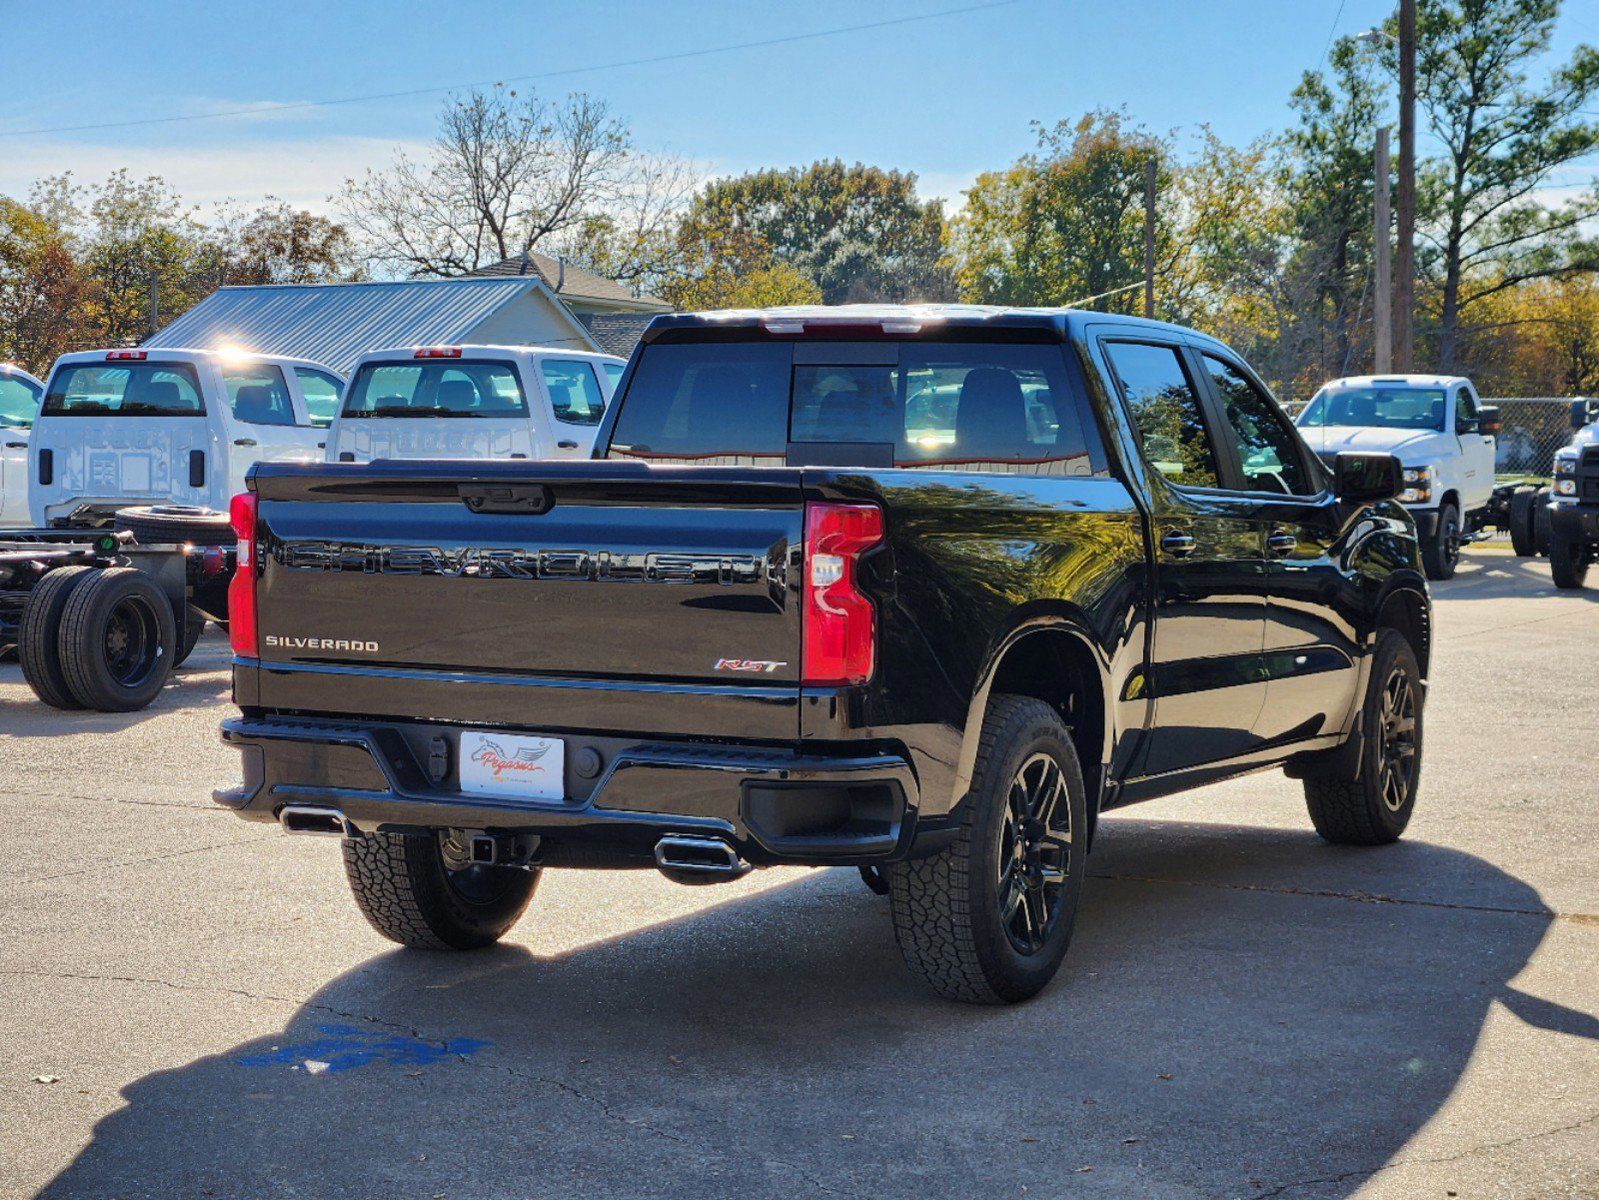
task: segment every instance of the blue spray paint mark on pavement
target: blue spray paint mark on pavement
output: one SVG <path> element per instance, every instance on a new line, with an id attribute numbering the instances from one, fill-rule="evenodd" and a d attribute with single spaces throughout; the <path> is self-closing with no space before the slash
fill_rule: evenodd
<path id="1" fill-rule="evenodd" d="M 393 1066 L 428 1066 L 459 1056 L 470 1055 L 493 1044 L 479 1039 L 461 1038 L 433 1041 L 344 1025 L 317 1026 L 317 1037 L 303 1042 L 282 1045 L 267 1053 L 247 1056 L 239 1060 L 240 1065 L 251 1067 L 284 1066 L 303 1066 L 307 1063 L 325 1064 L 328 1071 L 344 1071 L 378 1062 Z"/>

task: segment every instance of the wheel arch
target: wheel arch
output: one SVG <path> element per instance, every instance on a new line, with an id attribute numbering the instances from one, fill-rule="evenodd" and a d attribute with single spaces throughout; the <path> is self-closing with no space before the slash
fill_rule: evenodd
<path id="1" fill-rule="evenodd" d="M 984 722 L 994 694 L 1018 694 L 1040 699 L 1060 713 L 1071 734 L 1083 771 L 1091 841 L 1105 782 L 1105 766 L 1110 760 L 1114 731 L 1111 724 L 1112 705 L 1108 693 L 1109 670 L 1094 638 L 1077 614 L 1054 611 L 1030 613 L 993 644 L 969 706 L 956 777 L 955 799 L 958 803 L 968 792 Z"/>
<path id="2" fill-rule="evenodd" d="M 1373 640 L 1378 630 L 1385 628 L 1395 628 L 1406 638 L 1414 652 L 1424 680 L 1428 677 L 1432 636 L 1431 606 L 1426 589 L 1408 578 L 1401 577 L 1390 584 L 1381 594 L 1375 609 L 1372 630 Z"/>

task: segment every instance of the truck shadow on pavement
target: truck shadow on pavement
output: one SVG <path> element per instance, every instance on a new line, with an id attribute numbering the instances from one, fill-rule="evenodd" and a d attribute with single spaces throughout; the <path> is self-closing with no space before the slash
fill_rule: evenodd
<path id="1" fill-rule="evenodd" d="M 39 701 L 29 688 L 14 656 L 0 664 L 0 685 L 13 685 L 12 698 L 0 697 L 0 734 L 11 737 L 27 738 L 125 731 L 157 715 L 180 709 L 212 708 L 231 697 L 230 651 L 224 636 L 216 645 L 216 634 L 209 634 L 186 663 L 178 667 L 156 698 L 144 709 L 126 713 L 68 711 L 52 708 Z"/>
<path id="2" fill-rule="evenodd" d="M 1347 1196 L 1398 1154 L 1455 1089 L 1495 1001 L 1547 1033 L 1547 1055 L 1559 1056 L 1566 1038 L 1599 1039 L 1595 1018 L 1522 994 L 1511 985 L 1555 919 L 1532 888 L 1477 857 L 1418 843 L 1360 852 L 1326 847 L 1308 832 L 1109 817 L 1102 828 L 1073 951 L 1059 980 L 1032 1004 L 987 1010 L 939 1002 L 901 967 L 885 902 L 867 893 L 851 870 L 826 872 L 543 958 L 513 944 L 466 956 L 384 952 L 319 989 L 277 1033 L 128 1085 L 124 1108 L 100 1120 L 91 1143 L 41 1194 L 50 1197 L 218 1196 L 625 1197 L 672 1195 L 927 1197 L 996 1195 L 1237 1196 Z"/>
<path id="3" fill-rule="evenodd" d="M 1494 551 L 1464 555 L 1457 573 L 1451 580 L 1431 583 L 1434 598 L 1485 600 L 1547 598 L 1574 605 L 1599 603 L 1599 571 L 1592 571 L 1587 588 L 1574 590 L 1562 590 L 1555 587 L 1547 558 L 1519 558 Z"/>

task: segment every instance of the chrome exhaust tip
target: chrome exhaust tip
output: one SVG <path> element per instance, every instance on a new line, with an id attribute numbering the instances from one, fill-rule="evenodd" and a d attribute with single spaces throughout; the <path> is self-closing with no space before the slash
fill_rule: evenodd
<path id="1" fill-rule="evenodd" d="M 750 865 L 742 860 L 735 849 L 725 841 L 715 838 L 670 835 L 660 839 L 655 845 L 654 854 L 658 868 L 665 874 L 679 882 L 693 883 L 722 882 L 740 877 L 750 870 Z"/>
<path id="2" fill-rule="evenodd" d="M 353 836 L 355 831 L 341 811 L 327 807 L 290 804 L 280 810 L 279 820 L 282 827 L 287 833 L 320 836 L 346 837 Z"/>

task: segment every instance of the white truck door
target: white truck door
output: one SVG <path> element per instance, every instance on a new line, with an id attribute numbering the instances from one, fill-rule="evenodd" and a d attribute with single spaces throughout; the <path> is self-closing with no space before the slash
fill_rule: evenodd
<path id="1" fill-rule="evenodd" d="M 223 395 L 219 398 L 228 423 L 229 482 L 232 493 L 243 489 L 245 475 L 256 461 L 316 461 L 321 453 L 316 444 L 324 439 L 322 431 L 312 426 L 297 406 L 282 368 L 277 364 L 255 360 L 219 364 Z"/>
<path id="2" fill-rule="evenodd" d="M 589 458 L 606 402 L 605 395 L 593 364 L 585 360 L 550 357 L 539 360 L 541 380 L 547 399 L 541 416 L 553 432 L 553 448 L 547 452 L 551 458 Z"/>
<path id="3" fill-rule="evenodd" d="M 1461 451 L 1460 480 L 1461 493 L 1464 510 L 1471 511 L 1484 507 L 1491 497 L 1494 484 L 1495 456 L 1495 438 L 1481 434 L 1477 399 L 1472 388 L 1464 386 L 1455 388 L 1454 429 Z"/>

